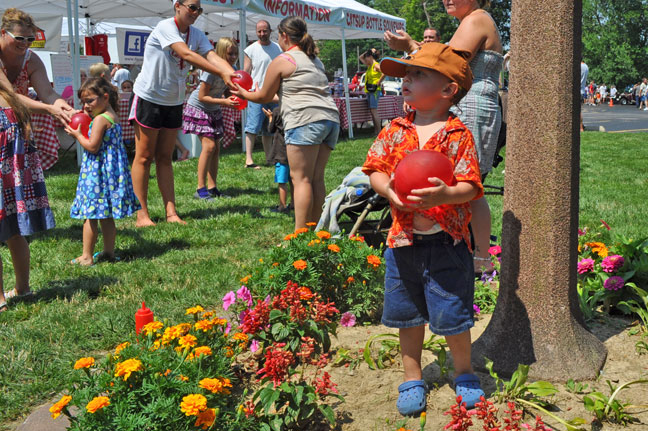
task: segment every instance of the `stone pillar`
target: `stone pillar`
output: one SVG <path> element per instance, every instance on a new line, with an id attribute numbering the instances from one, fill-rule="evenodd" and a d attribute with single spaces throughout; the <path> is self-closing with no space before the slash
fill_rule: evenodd
<path id="1" fill-rule="evenodd" d="M 503 210 L 501 286 L 497 305 L 489 325 L 473 347 L 473 364 L 482 369 L 484 356 L 494 361 L 495 369 L 504 375 L 513 372 L 519 363 L 531 364 L 530 377 L 561 382 L 570 379 L 589 379 L 595 377 L 605 362 L 606 349 L 598 339 L 584 328 L 577 296 L 577 237 L 579 201 L 579 145 L 581 25 L 582 4 L 580 0 L 558 0 L 547 2 L 532 0 L 513 0 L 511 23 L 511 59 L 504 206 Z"/>

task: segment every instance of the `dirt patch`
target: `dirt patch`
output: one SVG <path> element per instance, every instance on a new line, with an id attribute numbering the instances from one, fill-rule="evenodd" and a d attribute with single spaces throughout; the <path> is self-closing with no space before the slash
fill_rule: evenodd
<path id="1" fill-rule="evenodd" d="M 340 422 L 339 429 L 343 431 L 394 431 L 401 426 L 414 430 L 419 430 L 418 419 L 410 419 L 405 422 L 396 409 L 397 387 L 402 381 L 402 365 L 398 356 L 395 362 L 385 369 L 372 371 L 364 361 L 354 370 L 349 367 L 331 367 L 327 369 L 346 401 L 335 406 Z M 582 382 L 589 385 L 588 392 L 594 390 L 609 396 L 610 392 L 605 380 L 609 380 L 616 386 L 629 381 L 648 378 L 648 355 L 638 355 L 634 346 L 639 337 L 630 333 L 629 321 L 612 317 L 607 322 L 594 324 L 591 330 L 607 346 L 608 354 L 606 363 L 598 381 Z M 442 414 L 454 403 L 454 393 L 447 379 L 441 378 L 439 367 L 433 363 L 436 358 L 431 352 L 423 351 L 424 379 L 432 389 L 427 397 L 427 421 L 426 430 L 442 430 L 450 419 Z M 565 385 L 559 383 L 555 385 L 560 391 L 553 400 L 560 410 L 554 413 L 567 420 L 579 417 L 586 419 L 588 424 L 583 427 L 588 430 L 624 430 L 644 431 L 648 429 L 648 407 L 631 409 L 638 422 L 625 427 L 613 424 L 590 424 L 594 416 L 583 407 L 582 394 L 575 395 L 567 391 Z M 362 348 L 371 335 L 386 333 L 398 334 L 396 330 L 379 326 L 340 328 L 333 344 L 335 349 L 340 347 L 354 351 Z M 618 400 L 635 405 L 648 404 L 648 383 L 627 388 L 618 396 Z M 472 333 L 474 339 L 481 335 L 491 316 L 485 316 L 477 321 Z M 478 373 L 487 394 L 493 391 L 495 385 L 488 374 Z M 532 422 L 532 416 L 525 416 L 525 421 Z M 552 421 L 547 417 L 546 424 L 553 425 Z M 472 429 L 479 430 L 481 426 L 473 425 Z M 556 425 L 556 429 L 563 430 L 564 426 Z"/>

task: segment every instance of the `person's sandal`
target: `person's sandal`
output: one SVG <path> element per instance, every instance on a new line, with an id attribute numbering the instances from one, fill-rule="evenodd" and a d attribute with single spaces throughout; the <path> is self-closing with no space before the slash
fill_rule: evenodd
<path id="1" fill-rule="evenodd" d="M 119 262 L 121 259 L 115 255 L 111 256 L 106 253 L 102 251 L 103 252 L 97 252 L 93 254 L 93 263 L 109 262 L 112 263 Z"/>
<path id="2" fill-rule="evenodd" d="M 2 313 L 8 311 L 8 306 L 6 301 L 2 301 L 4 302 L 0 302 L 0 313 Z"/>
<path id="3" fill-rule="evenodd" d="M 397 408 L 400 414 L 404 416 L 412 416 L 422 412 L 426 409 L 426 398 L 427 388 L 423 380 L 414 380 L 405 382 L 398 386 L 399 396 L 397 402 Z"/>
<path id="4" fill-rule="evenodd" d="M 485 394 L 481 387 L 479 378 L 473 374 L 462 374 L 454 379 L 455 389 L 456 396 L 462 396 L 462 402 L 466 403 L 466 408 L 470 409 L 474 408 L 475 404 L 480 401 L 480 397 L 485 396 Z"/>
<path id="5" fill-rule="evenodd" d="M 4 293 L 4 295 L 6 300 L 14 298 L 17 299 L 23 299 L 28 298 L 34 295 L 34 292 L 30 290 L 26 293 L 22 294 L 18 294 L 15 288 L 14 289 Z"/>
<path id="6" fill-rule="evenodd" d="M 475 278 L 481 278 L 483 274 L 488 274 L 488 275 L 492 274 L 495 268 L 490 257 L 480 257 L 474 256 L 473 261 L 485 262 L 486 264 L 480 266 L 479 270 L 474 270 L 474 274 Z"/>

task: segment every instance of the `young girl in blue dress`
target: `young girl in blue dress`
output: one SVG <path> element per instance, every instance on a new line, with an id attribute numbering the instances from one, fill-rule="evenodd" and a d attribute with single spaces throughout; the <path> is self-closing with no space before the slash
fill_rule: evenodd
<path id="1" fill-rule="evenodd" d="M 93 118 L 89 131 L 89 137 L 84 136 L 79 129 L 75 130 L 66 125 L 66 132 L 75 138 L 84 149 L 82 163 L 75 198 L 71 208 L 71 218 L 84 219 L 83 232 L 83 254 L 72 260 L 71 264 L 89 265 L 102 260 L 115 261 L 115 245 L 116 229 L 114 220 L 129 216 L 141 208 L 133 189 L 126 151 L 122 141 L 121 127 L 117 122 L 118 95 L 116 89 L 103 78 L 91 78 L 86 81 L 79 90 L 79 95 L 84 111 Z M 98 219 L 102 229 L 104 246 L 102 252 L 93 253 L 98 236 Z"/>

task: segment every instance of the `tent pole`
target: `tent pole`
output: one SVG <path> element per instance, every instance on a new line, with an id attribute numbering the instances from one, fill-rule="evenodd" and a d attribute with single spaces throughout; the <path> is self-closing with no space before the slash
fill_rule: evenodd
<path id="1" fill-rule="evenodd" d="M 349 96 L 349 94 L 347 68 L 346 47 L 345 32 L 344 28 L 341 29 L 342 35 L 342 48 L 343 70 L 343 76 L 344 90 L 346 109 L 347 113 L 348 129 L 348 134 L 349 138 L 354 138 L 353 129 L 353 125 L 351 115 Z"/>
<path id="2" fill-rule="evenodd" d="M 246 31 L 246 11 L 244 8 L 239 10 L 239 37 L 240 41 L 239 46 L 239 68 L 241 71 L 244 67 L 244 57 L 245 55 L 244 50 L 247 44 Z M 246 116 L 247 111 L 246 109 L 241 112 L 241 129 L 242 151 L 244 154 L 246 151 L 246 138 L 245 134 Z"/>

